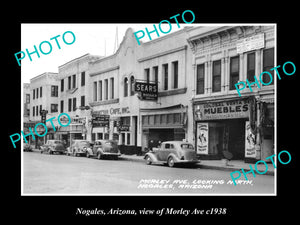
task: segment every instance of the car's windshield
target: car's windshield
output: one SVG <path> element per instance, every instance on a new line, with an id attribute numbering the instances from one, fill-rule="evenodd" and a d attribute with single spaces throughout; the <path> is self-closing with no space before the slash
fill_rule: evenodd
<path id="1" fill-rule="evenodd" d="M 188 149 L 193 150 L 194 149 L 193 145 L 189 144 L 181 144 L 181 148 L 184 149 Z"/>

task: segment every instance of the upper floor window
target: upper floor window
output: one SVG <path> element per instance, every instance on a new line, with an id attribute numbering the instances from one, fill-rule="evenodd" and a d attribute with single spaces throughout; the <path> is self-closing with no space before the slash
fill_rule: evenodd
<path id="1" fill-rule="evenodd" d="M 239 56 L 234 56 L 236 57 L 231 57 L 230 60 L 230 90 L 234 90 L 235 89 L 235 85 L 239 80 Z"/>
<path id="2" fill-rule="evenodd" d="M 127 97 L 128 95 L 128 79 L 126 76 L 124 79 L 124 97 Z"/>
<path id="3" fill-rule="evenodd" d="M 172 62 L 173 76 L 173 87 L 174 89 L 178 88 L 178 61 L 174 61 L 176 62 Z"/>
<path id="4" fill-rule="evenodd" d="M 274 77 L 274 70 L 269 70 L 272 68 L 274 68 L 274 48 L 269 48 L 271 49 L 265 49 L 263 52 L 263 71 L 267 71 L 272 74 L 272 77 Z M 268 83 L 270 82 L 270 76 L 266 75 L 265 74 L 262 78 L 263 83 L 267 84 Z M 274 79 L 271 80 L 273 81 L 269 84 L 274 84 Z"/>
<path id="5" fill-rule="evenodd" d="M 213 75 L 212 80 L 212 92 L 217 92 L 221 91 L 221 60 L 216 60 L 218 61 L 213 61 L 213 72 L 212 77 Z"/>
<path id="6" fill-rule="evenodd" d="M 134 93 L 135 88 L 134 90 L 134 84 L 135 80 L 134 82 L 134 76 L 131 76 L 130 81 L 130 94 L 131 96 L 134 95 L 135 91 Z"/>
<path id="7" fill-rule="evenodd" d="M 197 79 L 196 88 L 196 94 L 204 94 L 204 81 L 205 77 L 204 79 L 205 69 L 204 64 L 200 64 L 198 65 L 197 66 L 197 75 L 196 73 L 197 78 L 195 79 Z"/>
<path id="8" fill-rule="evenodd" d="M 85 86 L 85 72 L 81 72 L 81 86 Z"/>
<path id="9" fill-rule="evenodd" d="M 168 90 L 168 64 L 164 64 L 162 65 L 163 71 L 163 81 L 164 87 L 163 85 L 163 90 Z"/>
<path id="10" fill-rule="evenodd" d="M 52 85 L 51 88 L 51 97 L 58 97 L 58 86 L 56 86 Z"/>
<path id="11" fill-rule="evenodd" d="M 248 54 L 247 55 L 247 77 L 248 81 L 254 81 L 255 71 L 255 52 L 253 52 Z"/>

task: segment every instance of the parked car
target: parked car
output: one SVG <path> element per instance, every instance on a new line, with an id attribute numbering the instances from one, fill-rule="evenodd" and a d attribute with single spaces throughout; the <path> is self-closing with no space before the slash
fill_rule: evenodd
<path id="1" fill-rule="evenodd" d="M 121 154 L 118 148 L 117 142 L 113 140 L 96 140 L 94 143 L 93 148 L 87 150 L 86 155 L 87 157 L 91 157 L 93 156 L 99 158 L 97 159 L 101 159 L 105 157 L 113 157 L 114 159 L 118 159 L 118 155 L 119 157 Z"/>
<path id="2" fill-rule="evenodd" d="M 26 152 L 32 152 L 32 148 L 30 144 L 26 143 L 24 143 L 23 146 L 23 151 Z"/>
<path id="3" fill-rule="evenodd" d="M 67 148 L 67 155 L 80 156 L 84 156 L 88 150 L 91 150 L 91 146 L 90 142 L 86 140 L 81 140 L 81 139 L 79 140 L 72 140 L 70 147 Z"/>
<path id="4" fill-rule="evenodd" d="M 45 144 L 40 147 L 41 151 L 41 153 L 42 153 L 46 152 L 50 154 L 57 153 L 63 154 L 67 151 L 66 150 L 62 141 L 60 140 L 47 140 L 46 144 Z"/>
<path id="5" fill-rule="evenodd" d="M 145 154 L 144 159 L 145 159 L 147 164 L 149 165 L 153 163 L 167 163 L 168 167 L 172 167 L 177 164 L 182 163 L 191 164 L 195 164 L 200 162 L 201 161 L 197 159 L 197 156 L 194 148 L 192 144 L 187 142 L 179 141 L 165 141 L 167 142 L 162 142 L 161 146 L 158 148 L 154 148 L 149 152 Z"/>

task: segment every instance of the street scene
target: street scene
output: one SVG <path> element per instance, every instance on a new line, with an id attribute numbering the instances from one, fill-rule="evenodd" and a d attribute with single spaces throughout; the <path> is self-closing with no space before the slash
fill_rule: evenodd
<path id="1" fill-rule="evenodd" d="M 75 51 L 69 57 L 56 63 L 54 72 L 48 71 L 38 74 L 29 71 L 29 81 L 23 83 L 22 128 L 23 133 L 11 135 L 12 144 L 23 142 L 22 194 L 69 195 L 87 194 L 104 195 L 143 195 L 160 194 L 173 195 L 188 194 L 211 195 L 276 195 L 276 175 L 270 157 L 276 153 L 276 101 L 275 97 L 276 81 L 274 74 L 276 47 L 276 24 L 257 24 L 245 26 L 241 24 L 192 26 L 183 26 L 174 32 L 155 38 L 155 31 L 147 34 L 154 37 L 148 41 L 137 40 L 135 34 L 138 29 L 136 25 L 126 24 L 116 26 L 116 32 L 110 31 L 116 44 L 113 54 L 77 54 L 78 41 L 89 33 L 95 43 L 86 41 L 92 48 L 97 42 L 95 31 L 105 33 L 107 28 L 100 24 L 87 25 L 83 24 L 70 24 L 62 35 L 66 47 L 59 52 Z M 34 24 L 22 25 L 22 38 L 43 27 L 35 28 Z M 230 173 L 238 170 L 241 176 L 234 181 L 238 184 L 233 185 Z M 122 30 L 122 40 L 118 42 L 118 29 Z M 45 27 L 54 32 L 55 27 L 48 23 Z M 27 54 L 33 58 L 37 55 L 36 51 Z M 40 51 L 43 45 L 50 42 L 42 41 L 39 47 Z M 248 181 L 240 170 L 246 170 Z M 56 56 L 54 51 L 49 57 Z M 54 40 L 50 35 L 47 40 Z M 46 34 L 39 30 L 38 34 Z"/>
<path id="2" fill-rule="evenodd" d="M 84 157 L 77 157 L 62 155 L 48 155 L 37 152 L 25 152 L 23 156 L 24 158 L 24 165 L 23 176 L 24 181 L 23 190 L 24 194 L 67 194 L 82 195 L 87 194 L 102 195 L 112 195 L 117 194 L 126 195 L 139 194 L 143 195 L 148 194 L 204 194 L 270 194 L 274 193 L 274 176 L 266 175 L 258 175 L 254 178 L 252 174 L 248 174 L 248 180 L 252 180 L 251 184 L 240 184 L 235 186 L 227 183 L 231 179 L 230 175 L 230 171 L 205 169 L 198 165 L 192 167 L 188 166 L 182 166 L 173 168 L 163 165 L 147 165 L 141 157 L 137 160 L 126 156 L 118 158 L 120 160 L 105 160 L 91 159 Z M 209 181 L 217 183 L 217 182 L 223 180 L 224 184 L 213 184 L 211 188 L 205 186 Z M 180 186 L 179 181 L 183 184 L 186 179 L 191 186 Z M 173 183 L 172 188 L 164 184 L 169 180 L 169 184 Z M 143 183 L 148 183 L 148 186 L 138 186 Z M 155 185 L 159 183 L 161 186 Z"/>

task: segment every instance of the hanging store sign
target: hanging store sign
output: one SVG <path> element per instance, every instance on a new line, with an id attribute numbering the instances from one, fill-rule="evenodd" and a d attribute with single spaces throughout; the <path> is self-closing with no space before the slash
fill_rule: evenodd
<path id="1" fill-rule="evenodd" d="M 195 120 L 208 120 L 223 119 L 244 118 L 248 118 L 249 116 L 249 100 L 247 99 L 243 99 L 241 100 L 233 100 L 218 102 L 212 102 L 201 104 L 196 104 L 194 110 Z"/>
<path id="2" fill-rule="evenodd" d="M 197 123 L 197 154 L 208 154 L 208 129 L 209 131 L 208 123 Z"/>
<path id="3" fill-rule="evenodd" d="M 143 82 L 135 81 L 135 93 L 136 91 L 139 95 L 139 98 L 142 100 L 152 100 L 156 101 L 158 97 L 158 90 L 157 83 L 147 83 Z"/>
<path id="4" fill-rule="evenodd" d="M 102 127 L 109 126 L 109 122 L 110 116 L 108 115 L 96 115 L 98 116 L 93 116 L 92 119 L 92 126 L 95 127 Z"/>
<path id="5" fill-rule="evenodd" d="M 264 33 L 260 34 L 259 34 L 249 37 L 238 40 L 236 45 L 237 51 L 238 55 L 239 54 L 250 51 L 260 49 L 265 47 L 264 38 Z"/>
<path id="6" fill-rule="evenodd" d="M 250 123 L 249 121 L 246 121 L 245 126 L 246 126 L 245 131 L 245 157 L 250 158 L 255 158 L 256 156 L 256 152 L 255 148 L 256 138 L 255 134 L 254 134 L 251 132 Z"/>

